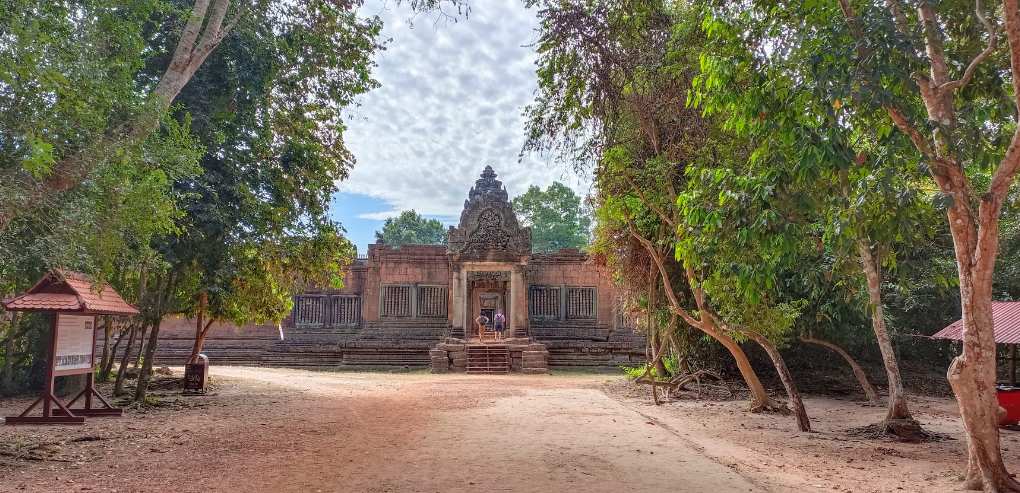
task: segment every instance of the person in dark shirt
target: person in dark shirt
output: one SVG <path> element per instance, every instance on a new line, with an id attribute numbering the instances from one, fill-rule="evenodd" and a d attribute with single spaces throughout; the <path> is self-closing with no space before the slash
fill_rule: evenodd
<path id="1" fill-rule="evenodd" d="M 478 336 L 481 341 L 484 337 L 484 332 L 485 328 L 489 322 L 489 319 L 483 315 L 479 315 L 475 320 Z"/>

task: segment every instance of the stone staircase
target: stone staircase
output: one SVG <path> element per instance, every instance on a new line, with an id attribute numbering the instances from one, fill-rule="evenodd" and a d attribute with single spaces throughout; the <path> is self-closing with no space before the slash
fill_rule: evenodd
<path id="1" fill-rule="evenodd" d="M 508 347 L 504 345 L 478 344 L 467 345 L 467 363 L 466 372 L 470 374 L 505 374 L 510 372 L 510 355 Z"/>

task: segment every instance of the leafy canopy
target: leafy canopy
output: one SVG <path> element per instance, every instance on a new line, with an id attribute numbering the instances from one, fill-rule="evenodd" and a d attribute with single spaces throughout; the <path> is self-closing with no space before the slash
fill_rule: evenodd
<path id="1" fill-rule="evenodd" d="M 532 186 L 523 194 L 512 199 L 512 206 L 519 219 L 532 230 L 532 250 L 538 252 L 553 252 L 563 248 L 584 248 L 588 245 L 591 226 L 591 217 L 581 204 L 581 198 L 568 187 L 559 182 L 554 182 L 544 190 L 537 186 Z"/>
<path id="2" fill-rule="evenodd" d="M 377 243 L 393 246 L 410 245 L 445 245 L 447 241 L 447 235 L 445 227 L 439 220 L 426 218 L 412 210 L 405 210 L 398 217 L 386 219 L 382 229 L 375 233 Z"/>

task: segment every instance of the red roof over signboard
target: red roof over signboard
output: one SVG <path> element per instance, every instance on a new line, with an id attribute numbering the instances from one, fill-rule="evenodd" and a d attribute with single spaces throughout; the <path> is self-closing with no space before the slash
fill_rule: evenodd
<path id="1" fill-rule="evenodd" d="M 96 290 L 92 280 L 84 274 L 70 271 L 53 271 L 45 276 L 24 294 L 3 301 L 2 306 L 9 311 L 41 311 L 103 315 L 137 315 L 139 311 L 129 304 L 109 285 L 104 285 L 102 289 Z"/>
<path id="2" fill-rule="evenodd" d="M 992 306 L 995 342 L 1002 344 L 1020 344 L 1020 302 L 992 302 Z M 962 340 L 963 323 L 962 319 L 956 321 L 932 336 L 936 338 Z"/>

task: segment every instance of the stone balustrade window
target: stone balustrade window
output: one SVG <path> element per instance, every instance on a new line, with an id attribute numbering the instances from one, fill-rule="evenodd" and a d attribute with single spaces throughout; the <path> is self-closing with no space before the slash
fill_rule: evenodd
<path id="1" fill-rule="evenodd" d="M 566 318 L 571 319 L 590 320 L 596 317 L 596 287 L 567 287 L 566 312 Z"/>
<path id="2" fill-rule="evenodd" d="M 446 318 L 448 315 L 448 301 L 447 288 L 443 286 L 417 286 L 417 316 L 421 318 Z"/>
<path id="3" fill-rule="evenodd" d="M 561 296 L 559 287 L 534 285 L 529 287 L 528 294 L 529 318 L 533 320 L 555 320 L 560 318 L 560 314 Z"/>
<path id="4" fill-rule="evenodd" d="M 361 301 L 358 295 L 328 295 L 308 294 L 296 296 L 293 312 L 294 323 L 296 327 L 355 327 L 359 325 L 361 320 Z"/>
<path id="5" fill-rule="evenodd" d="M 412 313 L 412 286 L 406 285 L 383 285 L 382 298 L 380 308 L 380 315 L 383 317 L 411 317 Z"/>

